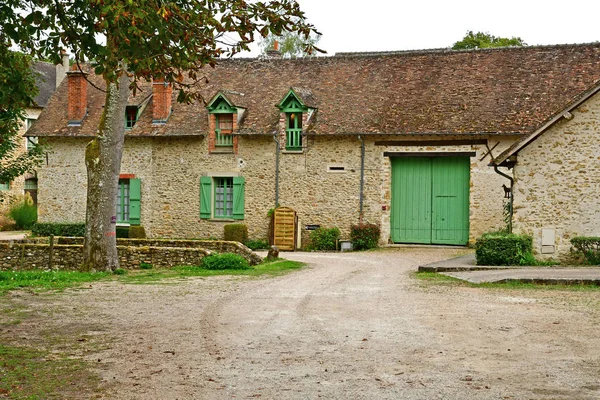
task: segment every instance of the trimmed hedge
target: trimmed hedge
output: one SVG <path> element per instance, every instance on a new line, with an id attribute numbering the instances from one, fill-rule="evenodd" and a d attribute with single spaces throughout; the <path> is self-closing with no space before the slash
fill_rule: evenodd
<path id="1" fill-rule="evenodd" d="M 588 263 L 594 265 L 600 265 L 600 237 L 575 237 L 570 240 L 572 245 L 575 252 L 583 255 Z"/>
<path id="2" fill-rule="evenodd" d="M 145 230 L 146 229 L 142 226 L 130 226 L 129 229 L 129 238 L 143 239 L 147 238 Z"/>
<path id="3" fill-rule="evenodd" d="M 336 250 L 337 245 L 337 241 L 340 236 L 340 230 L 337 228 L 319 228 L 311 232 L 310 237 L 310 243 L 307 248 L 310 250 Z"/>
<path id="4" fill-rule="evenodd" d="M 248 261 L 243 257 L 237 254 L 229 253 L 224 253 L 222 254 L 213 254 L 203 258 L 202 261 L 201 268 L 212 270 L 239 269 L 246 269 L 250 268 Z"/>
<path id="5" fill-rule="evenodd" d="M 357 225 L 351 225 L 351 239 L 353 246 L 354 250 L 364 250 L 373 248 L 377 247 L 380 235 L 380 229 L 377 225 L 373 224 L 361 224 Z"/>
<path id="6" fill-rule="evenodd" d="M 532 236 L 501 233 L 487 233 L 478 239 L 475 246 L 476 250 L 476 259 L 478 265 L 502 266 L 517 265 L 536 265 L 537 263 L 532 253 Z"/>
<path id="7" fill-rule="evenodd" d="M 255 240 L 249 240 L 244 243 L 247 247 L 254 251 L 256 250 L 260 250 L 269 249 L 269 244 L 267 240 L 259 239 Z"/>
<path id="8" fill-rule="evenodd" d="M 36 223 L 31 227 L 32 235 L 37 236 L 43 236 L 43 237 L 52 235 L 56 236 L 77 237 L 81 237 L 85 236 L 85 224 L 83 223 L 70 224 L 60 223 Z"/>
<path id="9" fill-rule="evenodd" d="M 116 229 L 116 238 L 120 239 L 121 238 L 125 238 L 123 239 L 129 238 L 130 227 L 126 226 L 117 226 Z"/>
<path id="10" fill-rule="evenodd" d="M 229 241 L 234 241 L 242 243 L 246 242 L 248 239 L 248 230 L 246 225 L 242 224 L 228 224 L 224 226 L 224 240 Z"/>

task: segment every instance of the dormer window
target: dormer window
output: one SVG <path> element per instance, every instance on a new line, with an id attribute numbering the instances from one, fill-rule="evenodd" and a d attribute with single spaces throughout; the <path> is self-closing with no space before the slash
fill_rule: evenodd
<path id="1" fill-rule="evenodd" d="M 219 92 L 207 106 L 209 114 L 209 153 L 235 153 L 237 150 L 237 139 L 234 135 L 237 128 L 238 110 L 224 95 L 223 92 Z"/>
<path id="2" fill-rule="evenodd" d="M 132 129 L 136 122 L 137 122 L 138 116 L 138 107 L 136 106 L 127 106 L 126 109 L 126 129 Z"/>
<path id="3" fill-rule="evenodd" d="M 293 152 L 302 152 L 304 144 L 303 142 L 304 124 L 309 121 L 312 114 L 316 109 L 310 106 L 314 101 L 312 94 L 309 90 L 304 89 L 292 88 L 280 102 L 277 106 L 281 112 L 281 116 L 285 121 L 285 150 Z"/>

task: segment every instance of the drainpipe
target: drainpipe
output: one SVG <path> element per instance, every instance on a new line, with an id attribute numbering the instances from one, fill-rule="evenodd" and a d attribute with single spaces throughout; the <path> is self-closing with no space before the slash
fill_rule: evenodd
<path id="1" fill-rule="evenodd" d="M 513 193 L 514 179 L 510 176 L 498 170 L 498 166 L 494 164 L 494 171 L 498 174 L 506 178 L 510 181 L 510 187 L 509 208 L 509 214 L 508 233 L 512 233 L 513 210 Z"/>
<path id="2" fill-rule="evenodd" d="M 280 143 L 279 138 L 277 133 L 276 132 L 273 136 L 273 140 L 275 141 L 276 147 L 276 155 L 275 178 L 275 207 L 276 209 L 279 205 L 279 180 L 280 158 Z"/>
<path id="3" fill-rule="evenodd" d="M 358 138 L 361 143 L 361 159 L 360 182 L 359 205 L 359 224 L 363 224 L 363 205 L 364 181 L 365 159 L 365 148 L 364 139 L 358 134 Z"/>

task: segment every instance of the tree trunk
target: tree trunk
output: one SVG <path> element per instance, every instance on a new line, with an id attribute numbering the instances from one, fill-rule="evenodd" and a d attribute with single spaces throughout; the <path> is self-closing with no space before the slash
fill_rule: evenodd
<path id="1" fill-rule="evenodd" d="M 118 84 L 107 82 L 107 89 L 106 100 L 97 136 L 85 148 L 85 161 L 88 175 L 86 217 L 86 226 L 84 244 L 84 269 L 91 271 L 113 271 L 119 267 L 116 243 L 116 219 L 118 184 L 122 156 L 124 144 L 125 120 L 125 112 L 130 90 L 129 89 L 130 79 L 125 72 L 119 77 Z"/>

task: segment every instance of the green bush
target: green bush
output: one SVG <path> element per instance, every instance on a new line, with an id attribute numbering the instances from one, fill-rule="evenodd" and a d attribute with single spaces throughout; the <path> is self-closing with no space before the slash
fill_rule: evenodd
<path id="1" fill-rule="evenodd" d="M 119 238 L 125 238 L 125 239 L 130 237 L 130 227 L 124 226 L 119 226 L 117 227 L 116 228 L 116 237 Z"/>
<path id="2" fill-rule="evenodd" d="M 33 236 L 48 236 L 52 235 L 56 236 L 77 237 L 83 237 L 85 234 L 85 224 L 81 223 L 72 224 L 50 223 L 35 223 L 31 228 Z"/>
<path id="3" fill-rule="evenodd" d="M 153 268 L 153 265 L 149 263 L 141 262 L 140 265 L 140 269 L 144 270 L 148 270 Z"/>
<path id="4" fill-rule="evenodd" d="M 202 259 L 201 267 L 207 269 L 214 270 L 237 269 L 246 269 L 250 268 L 248 261 L 243 257 L 237 254 L 229 253 L 225 253 L 221 254 L 214 254 L 207 256 Z"/>
<path id="5" fill-rule="evenodd" d="M 25 196 L 23 199 L 11 205 L 8 215 L 11 218 L 15 221 L 15 228 L 19 230 L 26 230 L 30 229 L 37 220 L 37 208 L 34 204 L 30 196 Z"/>
<path id="6" fill-rule="evenodd" d="M 351 225 L 351 240 L 353 244 L 353 250 L 364 250 L 373 248 L 377 247 L 380 235 L 380 230 L 378 226 L 374 224 L 361 224 L 357 225 Z"/>
<path id="7" fill-rule="evenodd" d="M 248 239 L 248 230 L 246 225 L 242 224 L 229 224 L 224 226 L 224 240 L 229 241 L 234 241 L 242 243 L 246 242 Z"/>
<path id="8" fill-rule="evenodd" d="M 244 243 L 247 247 L 254 251 L 255 250 L 269 249 L 269 244 L 267 240 L 259 239 L 257 240 L 249 240 Z"/>
<path id="9" fill-rule="evenodd" d="M 147 238 L 145 230 L 146 229 L 142 226 L 130 226 L 128 232 L 129 238 L 143 239 Z"/>
<path id="10" fill-rule="evenodd" d="M 475 247 L 476 249 L 476 259 L 478 265 L 489 265 L 493 266 L 500 265 L 536 265 L 537 262 L 532 253 L 532 237 L 525 235 L 508 234 L 499 232 L 487 233 L 477 240 Z"/>
<path id="11" fill-rule="evenodd" d="M 337 245 L 337 241 L 340 236 L 340 230 L 337 228 L 319 228 L 311 232 L 310 237 L 310 242 L 308 246 L 308 250 L 336 250 Z"/>
<path id="12" fill-rule="evenodd" d="M 600 265 L 600 237 L 575 237 L 570 240 L 574 252 L 584 256 L 586 260 L 589 264 L 596 265 Z"/>

